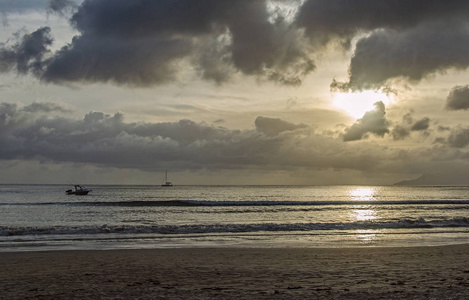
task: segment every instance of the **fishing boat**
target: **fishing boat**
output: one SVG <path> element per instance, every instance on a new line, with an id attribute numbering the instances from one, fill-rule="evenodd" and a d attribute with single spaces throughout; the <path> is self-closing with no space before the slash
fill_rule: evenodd
<path id="1" fill-rule="evenodd" d="M 160 186 L 167 187 L 171 187 L 173 186 L 172 182 L 168 181 L 167 176 L 167 171 L 166 169 L 165 175 L 165 179 L 162 185 Z"/>
<path id="2" fill-rule="evenodd" d="M 80 185 L 74 185 L 74 189 L 72 189 L 66 190 L 66 194 L 69 195 L 86 195 L 93 190 L 87 189 L 86 188 Z"/>

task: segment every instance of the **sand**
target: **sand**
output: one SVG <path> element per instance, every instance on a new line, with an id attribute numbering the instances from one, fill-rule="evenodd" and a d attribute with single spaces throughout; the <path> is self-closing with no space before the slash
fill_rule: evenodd
<path id="1" fill-rule="evenodd" d="M 109 250 L 105 251 L 63 251 L 0 253 L 0 299 L 318 299 L 378 299 L 469 299 L 469 245 L 399 248 L 356 248 L 334 249 L 303 248 L 299 249 L 240 249 L 234 248 L 202 249 Z"/>

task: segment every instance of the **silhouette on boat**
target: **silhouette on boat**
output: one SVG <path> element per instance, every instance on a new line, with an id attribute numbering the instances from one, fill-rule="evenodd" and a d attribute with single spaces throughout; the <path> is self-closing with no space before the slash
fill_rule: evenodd
<path id="1" fill-rule="evenodd" d="M 74 189 L 72 189 L 66 190 L 66 194 L 69 195 L 86 195 L 90 192 L 93 190 L 91 190 L 86 188 L 80 185 L 74 185 Z"/>

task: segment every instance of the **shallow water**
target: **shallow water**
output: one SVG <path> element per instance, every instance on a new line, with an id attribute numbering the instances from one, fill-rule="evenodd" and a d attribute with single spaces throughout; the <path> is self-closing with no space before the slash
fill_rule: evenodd
<path id="1" fill-rule="evenodd" d="M 469 187 L 327 186 L 176 186 L 172 187 L 148 186 L 87 186 L 93 190 L 88 196 L 65 195 L 68 186 L 54 185 L 0 185 L 0 251 L 76 249 L 157 248 L 170 247 L 337 247 L 372 246 L 415 246 L 469 243 Z"/>

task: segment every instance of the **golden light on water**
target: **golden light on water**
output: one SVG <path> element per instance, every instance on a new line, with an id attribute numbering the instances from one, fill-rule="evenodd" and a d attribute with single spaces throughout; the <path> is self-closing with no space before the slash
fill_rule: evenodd
<path id="1" fill-rule="evenodd" d="M 376 192 L 376 189 L 373 187 L 360 187 L 352 189 L 349 192 L 350 200 L 357 201 L 369 201 L 373 200 Z"/>
<path id="2" fill-rule="evenodd" d="M 350 217 L 353 222 L 370 222 L 378 218 L 377 211 L 372 208 L 372 206 L 362 206 L 362 207 L 355 209 L 350 210 Z M 354 233 L 354 238 L 361 244 L 372 244 L 377 238 L 377 231 L 372 229 L 368 229 L 364 230 L 357 230 L 355 234 Z"/>
<path id="3" fill-rule="evenodd" d="M 356 240 L 360 242 L 360 244 L 373 244 L 373 242 L 377 239 L 377 235 L 374 230 L 360 230 L 355 236 Z"/>
<path id="4" fill-rule="evenodd" d="M 359 209 L 353 209 L 351 212 L 351 217 L 356 221 L 369 221 L 377 218 L 377 212 L 370 207 L 372 206 L 366 206 Z"/>
<path id="5" fill-rule="evenodd" d="M 350 221 L 355 222 L 370 222 L 378 218 L 378 211 L 375 210 L 373 205 L 355 205 L 351 207 L 349 214 Z M 372 201 L 377 198 L 378 188 L 374 187 L 357 187 L 349 190 L 349 196 L 350 200 L 355 201 Z M 357 241 L 361 244 L 372 244 L 377 238 L 376 230 L 368 229 L 370 230 L 358 230 L 354 236 Z"/>
<path id="6" fill-rule="evenodd" d="M 368 221 L 377 218 L 377 214 L 376 210 L 374 210 L 372 205 L 359 205 L 357 206 L 353 206 L 350 212 L 353 221 Z M 378 192 L 377 188 L 373 187 L 358 187 L 350 190 L 349 193 L 350 200 L 355 201 L 371 201 L 376 199 L 376 193 Z"/>

